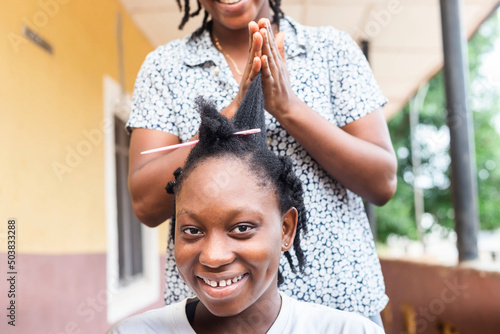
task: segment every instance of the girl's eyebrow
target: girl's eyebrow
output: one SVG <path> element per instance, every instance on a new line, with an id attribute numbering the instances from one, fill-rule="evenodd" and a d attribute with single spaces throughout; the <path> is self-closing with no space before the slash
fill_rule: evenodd
<path id="1" fill-rule="evenodd" d="M 181 215 L 195 216 L 196 215 L 189 210 L 185 209 L 178 210 L 180 211 L 176 213 L 176 215 L 177 217 Z"/>
<path id="2" fill-rule="evenodd" d="M 257 210 L 251 209 L 247 207 L 241 207 L 239 208 L 235 208 L 224 212 L 225 216 L 229 219 L 233 218 L 243 213 L 256 214 L 260 216 L 264 215 L 262 211 L 261 210 Z M 176 214 L 177 218 L 178 217 L 182 215 L 186 215 L 196 220 L 200 220 L 199 214 L 195 212 L 185 208 L 181 208 Z"/>

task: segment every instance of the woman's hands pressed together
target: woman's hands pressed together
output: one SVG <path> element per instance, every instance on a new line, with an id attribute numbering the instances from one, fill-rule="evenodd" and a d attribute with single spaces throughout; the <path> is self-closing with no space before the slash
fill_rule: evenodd
<path id="1" fill-rule="evenodd" d="M 273 32 L 273 28 L 268 18 L 261 18 L 258 23 L 253 21 L 249 22 L 249 52 L 247 64 L 242 79 L 241 77 L 240 88 L 235 98 L 229 107 L 222 112 L 231 119 L 243 99 L 248 88 L 259 72 L 262 72 L 262 83 L 266 110 L 277 119 L 280 120 L 282 115 L 291 109 L 287 107 L 300 101 L 292 90 L 285 58 L 284 40 L 285 36 L 285 32 L 278 32 L 275 37 Z"/>

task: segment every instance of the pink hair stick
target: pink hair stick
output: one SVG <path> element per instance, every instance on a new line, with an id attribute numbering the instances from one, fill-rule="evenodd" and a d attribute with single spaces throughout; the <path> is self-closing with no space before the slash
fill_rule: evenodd
<path id="1" fill-rule="evenodd" d="M 262 132 L 260 128 L 254 128 L 256 129 L 242 130 L 244 131 L 235 132 L 234 135 L 248 135 Z"/>
<path id="2" fill-rule="evenodd" d="M 179 148 L 193 145 L 197 144 L 200 140 L 196 140 L 194 141 L 190 141 L 178 144 L 162 147 L 145 151 L 142 151 L 141 154 L 146 154 L 164 151 L 171 150 Z M 257 133 L 261 132 L 261 130 L 257 128 L 258 129 L 242 130 L 244 131 L 235 132 L 234 135 L 248 135 Z"/>

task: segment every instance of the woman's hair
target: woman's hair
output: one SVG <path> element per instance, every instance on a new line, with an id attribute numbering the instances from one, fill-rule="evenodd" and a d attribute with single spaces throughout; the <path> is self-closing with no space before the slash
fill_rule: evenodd
<path id="1" fill-rule="evenodd" d="M 259 74 L 250 87 L 240 107 L 231 121 L 219 113 L 213 103 L 199 98 L 197 102 L 201 117 L 201 124 L 199 130 L 199 141 L 189 155 L 183 169 L 179 168 L 174 173 L 175 181 L 169 183 L 166 188 L 167 192 L 174 195 L 174 214 L 171 221 L 170 234 L 173 241 L 175 233 L 175 195 L 181 191 L 183 182 L 198 165 L 209 158 L 235 158 L 243 162 L 253 174 L 257 177 L 259 185 L 273 189 L 277 197 L 281 214 L 286 213 L 291 207 L 295 207 L 298 213 L 297 229 L 293 243 L 293 247 L 300 271 L 303 272 L 305 264 L 305 258 L 300 243 L 302 235 L 307 231 L 306 222 L 306 212 L 303 200 L 303 192 L 301 182 L 293 171 L 291 160 L 285 156 L 279 157 L 267 148 L 267 138 L 265 134 L 265 129 L 261 78 Z M 264 128 L 260 133 L 249 135 L 234 135 L 235 132 L 251 128 Z M 293 272 L 296 272 L 291 254 L 286 250 L 285 255 Z M 282 273 L 278 272 L 278 285 L 283 282 Z"/>
<path id="2" fill-rule="evenodd" d="M 197 0 L 197 10 L 191 13 L 190 0 L 184 0 L 184 6 L 182 6 L 181 0 L 176 0 L 180 10 L 184 12 L 184 15 L 178 27 L 181 31 L 190 18 L 199 15 L 202 9 L 201 3 Z M 279 21 L 284 15 L 280 8 L 281 4 L 281 0 L 269 0 L 270 6 L 274 13 L 273 18 L 273 22 L 279 25 Z M 202 26 L 193 33 L 194 38 L 195 37 L 199 36 L 202 32 L 208 28 L 208 20 L 209 14 L 205 9 L 204 16 Z"/>

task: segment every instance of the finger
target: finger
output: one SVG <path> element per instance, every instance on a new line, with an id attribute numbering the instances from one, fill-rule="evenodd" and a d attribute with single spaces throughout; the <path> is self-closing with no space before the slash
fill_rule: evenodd
<path id="1" fill-rule="evenodd" d="M 268 33 L 266 29 L 262 28 L 259 33 L 262 37 L 263 41 L 262 42 L 262 50 L 263 54 L 265 54 L 269 56 L 271 53 L 271 48 L 270 44 L 269 37 Z"/>
<path id="2" fill-rule="evenodd" d="M 271 48 L 277 48 L 275 41 L 275 38 L 272 26 L 270 21 L 268 20 L 270 19 L 265 19 L 265 27 L 264 27 L 268 32 L 268 37 L 270 42 Z"/>
<path id="3" fill-rule="evenodd" d="M 259 57 L 262 55 L 263 39 L 262 35 L 258 31 L 253 34 L 253 41 L 251 55 L 253 57 Z"/>
<path id="4" fill-rule="evenodd" d="M 262 79 L 265 80 L 272 79 L 272 73 L 269 66 L 268 57 L 265 55 L 264 55 L 260 58 L 261 60 L 261 67 Z"/>
<path id="5" fill-rule="evenodd" d="M 249 77 L 250 82 L 252 82 L 261 70 L 262 66 L 261 58 L 259 57 L 255 57 L 253 60 L 253 62 L 251 70 Z"/>
<path id="6" fill-rule="evenodd" d="M 247 65 L 246 65 L 244 74 L 242 79 L 244 80 L 249 76 L 252 71 L 255 56 L 256 57 L 260 57 L 262 53 L 262 37 L 259 32 L 255 32 L 252 37 L 251 49 L 250 49 L 248 57 Z"/>
<path id="7" fill-rule="evenodd" d="M 260 56 L 262 52 L 262 47 L 263 39 L 261 34 L 257 30 L 252 36 L 252 40 L 251 47 L 249 52 L 249 56 L 248 61 L 250 65 L 253 61 L 254 56 Z"/>
<path id="8" fill-rule="evenodd" d="M 266 18 L 262 18 L 258 21 L 258 25 L 259 29 L 264 28 L 266 28 L 267 24 L 267 21 L 270 21 Z"/>
<path id="9" fill-rule="evenodd" d="M 272 28 L 272 26 L 269 20 L 270 19 L 265 18 L 261 18 L 258 23 L 259 29 L 261 32 L 262 34 L 262 30 L 266 30 L 267 31 L 267 35 L 269 39 L 269 44 L 272 48 L 272 43 L 274 42 L 274 38 Z"/>
<path id="10" fill-rule="evenodd" d="M 257 23 L 253 21 L 252 21 L 248 23 L 249 35 L 249 50 L 251 50 L 253 41 L 253 35 L 257 32 L 258 32 L 260 28 L 259 27 Z"/>
<path id="11" fill-rule="evenodd" d="M 260 30 L 260 34 L 262 35 L 263 39 L 263 45 L 262 50 L 263 54 L 267 56 L 267 61 L 269 65 L 271 71 L 276 67 L 275 56 L 275 54 L 272 49 L 270 40 L 269 35 L 267 30 L 263 28 L 263 29 Z"/>
<path id="12" fill-rule="evenodd" d="M 272 60 L 275 62 L 278 67 L 279 67 L 280 61 L 279 63 L 280 57 L 283 61 L 285 59 L 280 50 L 278 43 L 277 37 L 281 35 L 278 33 L 275 38 L 271 24 L 268 20 L 268 25 L 266 30 L 268 33 L 268 37 L 270 48 L 273 58 Z M 279 42 L 283 44 L 284 41 Z M 282 37 L 278 37 L 280 38 L 284 38 L 284 36 Z"/>

